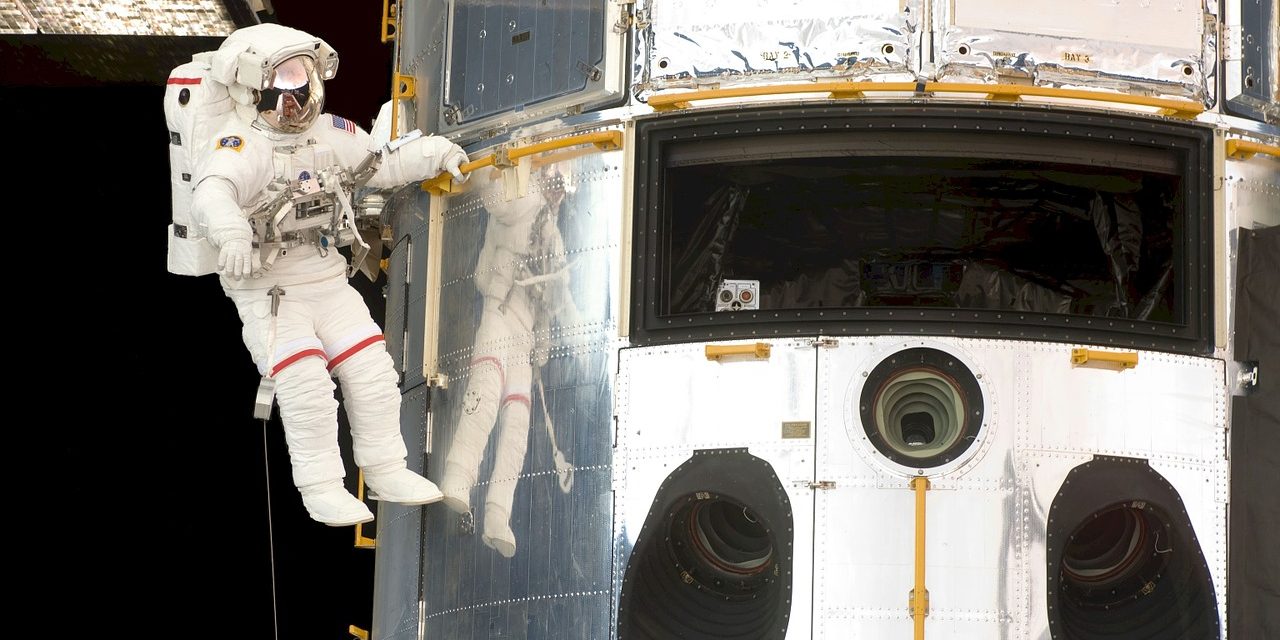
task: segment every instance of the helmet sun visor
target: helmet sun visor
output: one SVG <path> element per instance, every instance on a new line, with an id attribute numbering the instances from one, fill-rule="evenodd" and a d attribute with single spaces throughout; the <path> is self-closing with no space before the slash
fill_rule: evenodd
<path id="1" fill-rule="evenodd" d="M 284 60 L 273 68 L 269 86 L 262 91 L 256 107 L 261 121 L 273 129 L 287 133 L 296 133 L 307 130 L 323 110 L 323 83 L 313 58 L 303 55 L 297 55 Z"/>

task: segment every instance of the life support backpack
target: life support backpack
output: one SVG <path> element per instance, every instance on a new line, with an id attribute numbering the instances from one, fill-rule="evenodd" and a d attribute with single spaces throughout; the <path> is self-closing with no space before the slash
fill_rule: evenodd
<path id="1" fill-rule="evenodd" d="M 193 175 L 201 144 L 210 141 L 226 118 L 230 117 L 235 108 L 226 86 L 213 80 L 210 74 L 211 51 L 194 55 L 192 60 L 173 69 L 168 78 L 164 100 L 164 110 L 169 133 L 172 203 L 172 219 L 168 234 L 168 270 L 173 274 L 199 276 L 216 272 L 219 251 L 205 237 L 205 230 L 192 223 L 191 214 Z"/>

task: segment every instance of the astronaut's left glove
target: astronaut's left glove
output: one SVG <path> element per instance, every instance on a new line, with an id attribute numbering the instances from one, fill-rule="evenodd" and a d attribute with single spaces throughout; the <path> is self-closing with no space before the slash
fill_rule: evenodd
<path id="1" fill-rule="evenodd" d="M 466 153 L 456 144 L 440 136 L 424 135 L 416 130 L 386 145 L 386 155 L 375 179 L 369 183 L 376 187 L 381 183 L 397 186 L 409 182 L 433 178 L 446 170 L 453 175 L 458 183 L 466 182 L 467 176 L 459 167 L 468 160 Z"/>
<path id="2" fill-rule="evenodd" d="M 218 261 L 218 267 L 223 276 L 229 279 L 239 280 L 250 277 L 260 270 L 260 260 L 259 253 L 253 247 L 251 241 L 243 238 L 233 238 L 222 243 Z"/>
<path id="3" fill-rule="evenodd" d="M 456 144 L 440 138 L 449 145 L 449 146 L 442 159 L 440 165 L 440 170 L 450 172 L 458 184 L 465 183 L 469 175 L 461 172 L 460 167 L 463 163 L 468 162 L 468 158 L 464 150 Z"/>

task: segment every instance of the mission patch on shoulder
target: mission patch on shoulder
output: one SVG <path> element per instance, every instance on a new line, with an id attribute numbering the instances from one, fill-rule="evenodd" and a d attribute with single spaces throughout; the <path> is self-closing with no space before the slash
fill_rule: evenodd
<path id="1" fill-rule="evenodd" d="M 219 139 L 215 148 L 222 149 L 230 149 L 238 152 L 241 151 L 244 145 L 244 140 L 239 136 L 227 136 Z"/>

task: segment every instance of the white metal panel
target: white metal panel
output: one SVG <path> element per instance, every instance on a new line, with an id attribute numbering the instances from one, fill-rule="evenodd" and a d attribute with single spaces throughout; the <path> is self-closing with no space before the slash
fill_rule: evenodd
<path id="1" fill-rule="evenodd" d="M 812 555 L 813 511 L 813 438 L 783 438 L 783 422 L 814 422 L 814 350 L 808 341 L 773 341 L 768 360 L 733 358 L 717 362 L 706 359 L 702 344 L 623 349 L 619 357 L 617 416 L 618 432 L 614 456 L 615 532 L 616 581 L 621 579 L 629 549 L 633 547 L 662 481 L 697 449 L 746 447 L 751 454 L 769 462 L 791 501 L 794 529 L 792 605 L 787 638 L 810 638 L 810 613 L 806 606 L 811 596 Z"/>
<path id="2" fill-rule="evenodd" d="M 1026 350 L 1021 356 L 1034 374 L 1029 381 L 1031 406 L 1030 447 L 1105 455 L 1201 462 L 1223 458 L 1223 449 L 1219 440 L 1224 425 L 1214 419 L 1215 403 L 1222 393 L 1223 377 L 1220 361 L 1141 351 L 1137 368 L 1121 371 L 1072 366 L 1069 345 Z"/>
<path id="3" fill-rule="evenodd" d="M 819 349 L 819 445 L 817 479 L 833 481 L 836 488 L 818 492 L 815 527 L 815 638 L 882 638 L 909 635 L 912 624 L 907 600 L 914 583 L 914 499 L 908 477 L 886 462 L 865 439 L 857 410 L 864 374 L 890 353 L 912 347 L 934 347 L 960 357 L 979 379 L 984 395 L 984 425 L 971 457 L 941 468 L 949 471 L 930 480 L 933 487 L 926 495 L 926 584 L 931 598 L 925 633 L 950 638 L 997 638 L 1008 625 L 1025 617 L 1025 597 L 1021 597 L 1021 546 L 1016 543 L 1018 530 L 1009 526 L 1018 511 L 1014 480 L 1014 412 L 1010 403 L 1014 393 L 1014 361 L 1009 343 L 991 341 L 886 338 L 838 341 L 837 346 Z"/>
<path id="4" fill-rule="evenodd" d="M 1229 228 L 1242 227 L 1248 229 L 1280 225 L 1280 158 L 1259 154 L 1243 160 L 1228 158 L 1226 164 L 1225 185 Z"/>
<path id="5" fill-rule="evenodd" d="M 1141 351 L 1138 368 L 1122 372 L 1070 366 L 1070 345 L 1028 342 L 950 339 L 907 340 L 888 338 L 839 340 L 836 347 L 819 348 L 817 479 L 835 482 L 835 488 L 817 492 L 815 510 L 814 638 L 880 638 L 905 636 L 911 627 L 908 602 L 913 576 L 913 498 L 905 476 L 878 461 L 878 453 L 861 438 L 854 396 L 861 376 L 891 349 L 926 345 L 966 356 L 974 373 L 982 378 L 988 425 L 973 460 L 935 478 L 926 497 L 926 584 L 931 598 L 925 633 L 950 638 L 1048 638 L 1045 541 L 1048 512 L 1069 471 L 1099 454 L 1147 459 L 1179 492 L 1210 568 L 1220 607 L 1225 613 L 1225 416 L 1221 361 Z"/>

